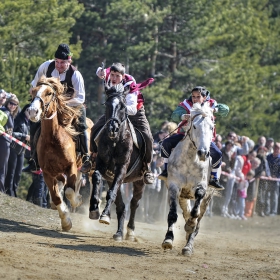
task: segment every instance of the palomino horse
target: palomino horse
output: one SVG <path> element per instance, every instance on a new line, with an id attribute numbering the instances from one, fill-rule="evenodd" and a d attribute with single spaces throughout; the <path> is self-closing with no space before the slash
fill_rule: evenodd
<path id="1" fill-rule="evenodd" d="M 68 209 L 61 196 L 58 185 L 58 181 L 62 181 L 64 185 L 65 195 L 70 202 L 72 208 L 78 207 L 82 202 L 81 196 L 75 186 L 77 179 L 77 162 L 81 162 L 80 158 L 76 157 L 76 149 L 73 137 L 78 134 L 75 130 L 72 124 L 78 120 L 80 108 L 69 107 L 65 104 L 68 97 L 64 95 L 64 87 L 57 78 L 48 78 L 42 77 L 38 82 L 36 87 L 32 89 L 32 102 L 29 109 L 30 120 L 34 122 L 41 121 L 41 132 L 37 144 L 37 153 L 39 163 L 43 172 L 44 179 L 49 189 L 52 202 L 59 213 L 61 220 L 62 229 L 66 231 L 71 230 L 72 224 Z"/>
<path id="2" fill-rule="evenodd" d="M 214 124 L 212 120 L 213 117 L 212 112 L 208 104 L 201 105 L 196 102 L 192 108 L 184 139 L 175 147 L 171 154 L 169 159 L 167 185 L 168 189 L 170 210 L 168 216 L 168 229 L 162 244 L 163 249 L 172 249 L 173 239 L 174 241 L 173 227 L 177 219 L 177 198 L 184 215 L 185 223 L 186 238 L 187 242 L 185 246 L 182 250 L 182 255 L 192 255 L 193 249 L 194 237 L 198 234 L 200 223 L 208 205 L 214 194 L 214 190 L 208 188 L 208 184 L 211 170 L 210 146 L 213 134 Z M 191 207 L 190 200 L 194 200 L 193 207 Z"/>
<path id="3" fill-rule="evenodd" d="M 121 84 L 113 87 L 106 91 L 107 98 L 105 103 L 106 109 L 105 117 L 107 122 L 98 135 L 98 152 L 96 160 L 96 166 L 95 171 L 92 176 L 92 192 L 90 201 L 89 216 L 92 219 L 99 219 L 99 223 L 110 224 L 111 217 L 110 212 L 112 203 L 116 203 L 116 209 L 118 224 L 117 232 L 113 236 L 114 240 L 119 241 L 123 241 L 123 230 L 126 211 L 125 210 L 125 205 L 122 198 L 120 187 L 121 183 L 133 182 L 133 196 L 130 203 L 130 215 L 127 230 L 126 239 L 134 240 L 135 221 L 134 223 L 136 210 L 138 206 L 144 190 L 143 171 L 143 163 L 139 150 L 134 144 L 132 134 L 128 122 L 128 117 L 126 111 L 124 87 Z M 106 205 L 101 215 L 98 207 L 100 202 L 99 195 L 102 181 L 102 177 L 108 182 L 109 188 L 106 198 Z"/>

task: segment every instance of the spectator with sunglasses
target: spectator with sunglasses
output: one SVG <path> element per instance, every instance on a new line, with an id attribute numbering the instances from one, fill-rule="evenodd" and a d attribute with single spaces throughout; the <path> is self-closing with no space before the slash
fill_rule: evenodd
<path id="1" fill-rule="evenodd" d="M 12 141 L 10 145 L 10 153 L 8 163 L 7 173 L 6 175 L 5 184 L 6 194 L 11 195 L 9 196 L 17 197 L 17 190 L 20 180 L 22 172 L 24 161 L 24 156 L 25 148 L 14 141 Z M 29 113 L 28 115 L 27 110 L 31 104 L 26 104 L 22 109 L 16 117 L 14 121 L 14 126 L 12 136 L 17 139 L 26 144 L 30 141 L 29 130 L 30 132 Z"/>
<path id="2" fill-rule="evenodd" d="M 1 153 L 0 162 L 0 192 L 6 193 L 5 192 L 5 178 L 7 173 L 9 154 L 10 156 L 10 144 L 12 140 L 1 134 L 0 139 L 0 155 Z M 10 94 L 10 96 L 6 101 L 4 105 L 0 109 L 2 111 L 6 114 L 8 118 L 6 124 L 4 125 L 5 133 L 12 135 L 13 130 L 14 126 L 14 119 L 18 112 L 18 109 L 19 101 L 15 94 Z"/>

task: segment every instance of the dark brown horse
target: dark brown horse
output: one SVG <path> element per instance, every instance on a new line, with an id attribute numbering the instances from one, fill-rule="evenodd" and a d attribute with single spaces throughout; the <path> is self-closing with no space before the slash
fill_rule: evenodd
<path id="1" fill-rule="evenodd" d="M 125 97 L 124 89 L 122 85 L 118 85 L 106 91 L 107 98 L 105 103 L 106 109 L 105 118 L 106 116 L 106 124 L 102 129 L 98 136 L 98 152 L 96 162 L 96 169 L 92 176 L 92 183 L 93 187 L 90 201 L 89 216 L 92 219 L 99 219 L 100 223 L 110 224 L 111 216 L 110 212 L 112 203 L 116 203 L 116 210 L 118 222 L 117 232 L 113 236 L 114 240 L 121 241 L 123 238 L 123 229 L 126 212 L 120 189 L 121 183 L 133 182 L 133 196 L 130 203 L 130 215 L 127 230 L 126 239 L 134 240 L 135 221 L 134 223 L 136 210 L 143 193 L 144 186 L 143 175 L 143 164 L 140 150 L 134 144 L 128 121 L 128 117 L 126 112 Z M 102 181 L 102 177 L 108 182 L 109 188 L 106 198 L 106 205 L 100 217 L 99 208 L 100 201 L 99 196 Z"/>
<path id="2" fill-rule="evenodd" d="M 65 195 L 70 202 L 72 208 L 78 207 L 82 202 L 81 196 L 78 189 L 75 185 L 77 181 L 77 164 L 81 164 L 81 159 L 76 156 L 76 150 L 75 143 L 73 139 L 78 133 L 74 129 L 73 125 L 79 117 L 80 107 L 70 107 L 66 105 L 68 97 L 64 95 L 64 87 L 57 78 L 47 78 L 43 77 L 38 81 L 37 85 L 32 91 L 32 96 L 33 100 L 29 108 L 30 120 L 34 122 L 41 121 L 41 132 L 37 144 L 37 151 L 39 163 L 43 172 L 44 179 L 49 189 L 52 202 L 59 213 L 61 220 L 62 229 L 67 231 L 71 229 L 72 225 L 68 209 L 61 196 L 58 185 L 58 181 L 62 181 L 64 186 Z"/>

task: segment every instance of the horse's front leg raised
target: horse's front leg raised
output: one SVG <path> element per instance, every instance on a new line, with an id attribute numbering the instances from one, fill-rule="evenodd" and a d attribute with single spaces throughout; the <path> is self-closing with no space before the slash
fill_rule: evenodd
<path id="1" fill-rule="evenodd" d="M 76 189 L 77 173 L 77 168 L 76 163 L 73 163 L 68 170 L 66 170 L 67 181 L 66 183 L 65 190 L 65 194 L 66 198 L 70 201 L 71 207 L 74 208 L 79 207 L 82 203 L 82 197 Z"/>
<path id="2" fill-rule="evenodd" d="M 182 249 L 182 254 L 188 256 L 190 256 L 193 252 L 193 247 L 194 239 L 198 232 L 199 226 L 199 222 L 204 213 L 206 209 L 205 208 L 202 212 L 200 208 L 200 207 L 205 196 L 206 192 L 206 188 L 204 187 L 202 183 L 200 186 L 199 184 L 195 192 L 195 202 L 193 207 L 190 213 L 190 216 L 185 225 L 186 237 L 187 242 L 186 246 Z"/>
<path id="3" fill-rule="evenodd" d="M 177 198 L 179 191 L 179 189 L 177 185 L 173 183 L 170 183 L 168 188 L 169 202 L 170 208 L 168 216 L 168 229 L 164 240 L 162 244 L 162 248 L 165 249 L 172 249 L 174 237 L 173 231 L 174 227 L 174 225 L 176 222 L 178 217 L 177 212 Z"/>
<path id="4" fill-rule="evenodd" d="M 135 228 L 135 217 L 136 211 L 139 205 L 139 202 L 142 197 L 145 185 L 143 180 L 138 180 L 133 183 L 133 196 L 130 203 L 130 210 L 131 208 L 129 220 L 127 227 L 127 231 L 126 238 L 128 240 L 135 241 L 135 236 L 134 232 Z"/>
<path id="5" fill-rule="evenodd" d="M 92 175 L 92 184 L 90 198 L 89 214 L 89 218 L 92 219 L 96 220 L 99 219 L 100 215 L 99 209 L 100 203 L 100 197 L 99 199 L 100 192 L 100 188 L 102 184 L 102 177 L 99 171 L 97 169 Z"/>
<path id="6" fill-rule="evenodd" d="M 62 229 L 65 231 L 69 231 L 72 227 L 72 224 L 67 206 L 66 205 L 63 201 L 60 195 L 60 192 L 58 187 L 57 180 L 46 173 L 43 173 L 44 178 L 45 182 L 47 185 L 50 192 L 51 199 L 59 213 L 59 216 L 61 220 Z"/>
<path id="7" fill-rule="evenodd" d="M 110 216 L 110 212 L 112 204 L 115 202 L 117 195 L 117 193 L 122 183 L 127 170 L 126 166 L 116 166 L 115 169 L 115 176 L 113 181 L 107 193 L 106 198 L 106 204 L 104 209 L 100 217 L 99 222 L 101 223 L 110 224 L 111 217 Z"/>

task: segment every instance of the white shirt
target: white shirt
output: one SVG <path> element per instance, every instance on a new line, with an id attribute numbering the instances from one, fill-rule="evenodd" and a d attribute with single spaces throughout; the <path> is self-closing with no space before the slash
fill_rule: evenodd
<path id="1" fill-rule="evenodd" d="M 74 90 L 74 94 L 72 98 L 68 101 L 67 100 L 67 105 L 72 106 L 77 106 L 83 104 L 85 101 L 85 93 L 84 82 L 83 78 L 81 74 L 78 70 L 76 70 L 73 75 L 71 79 L 73 86 Z M 35 88 L 38 81 L 43 75 L 46 76 L 48 68 L 51 62 L 55 61 L 53 60 L 48 60 L 40 65 L 36 74 L 31 84 Z M 54 77 L 59 77 L 60 81 L 64 81 L 66 76 L 66 72 L 59 74 L 58 70 L 56 68 L 52 71 L 51 76 Z"/>
<path id="2" fill-rule="evenodd" d="M 137 98 L 138 92 L 137 90 L 136 92 L 130 93 L 129 92 L 126 96 L 126 103 L 127 111 L 128 115 L 135 115 L 137 112 L 137 104 L 138 96 Z M 106 85 L 109 89 L 110 85 L 110 79 L 108 79 L 108 81 Z M 98 76 L 98 72 L 103 68 L 99 67 L 96 72 L 97 77 Z M 134 82 L 136 83 L 134 78 L 131 76 L 132 77 Z M 126 85 L 123 86 L 127 86 L 127 83 Z M 106 70 L 105 68 L 104 70 Z"/>

